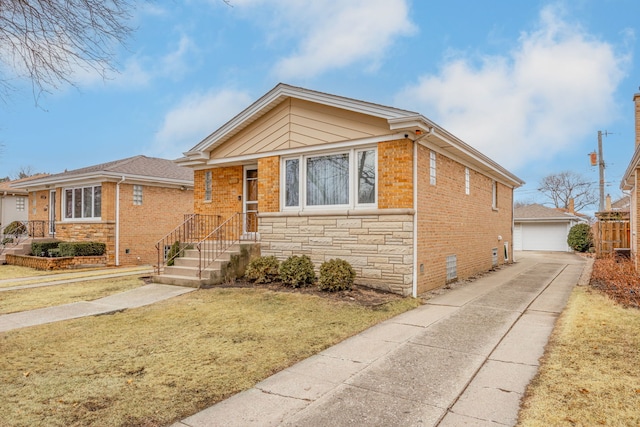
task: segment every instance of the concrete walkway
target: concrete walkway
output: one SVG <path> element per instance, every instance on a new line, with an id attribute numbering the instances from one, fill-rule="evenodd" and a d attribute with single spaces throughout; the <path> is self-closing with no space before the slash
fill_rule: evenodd
<path id="1" fill-rule="evenodd" d="M 252 426 L 513 426 L 516 422 L 521 398 L 527 385 L 535 374 L 549 336 L 574 286 L 578 283 L 587 263 L 583 258 L 572 254 L 520 253 L 518 262 L 430 300 L 427 304 L 375 326 L 320 353 L 270 377 L 251 388 L 177 423 L 172 427 Z"/>
<path id="2" fill-rule="evenodd" d="M 117 312 L 130 308 L 140 307 L 196 290 L 195 288 L 187 288 L 168 285 L 151 284 L 91 301 L 84 301 L 22 312 L 0 315 L 0 332 L 21 328 L 49 323 L 83 317 Z M 148 272 L 148 268 L 130 269 L 124 271 L 104 270 L 104 274 L 95 273 L 91 276 L 78 277 L 83 273 L 70 273 L 63 279 L 58 275 L 52 275 L 57 280 L 45 281 L 40 283 L 13 287 L 1 288 L 0 291 L 21 289 L 35 287 L 59 285 L 83 281 L 119 277 L 136 274 L 142 275 Z M 42 277 L 30 277 L 29 279 L 33 279 Z"/>

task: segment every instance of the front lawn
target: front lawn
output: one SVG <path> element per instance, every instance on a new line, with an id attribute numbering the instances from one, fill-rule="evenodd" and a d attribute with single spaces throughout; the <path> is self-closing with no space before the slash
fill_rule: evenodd
<path id="1" fill-rule="evenodd" d="M 193 414 L 237 392 L 247 389 L 268 376 L 320 351 L 381 321 L 419 305 L 415 298 L 397 299 L 381 305 L 371 306 L 308 294 L 272 291 L 267 289 L 218 288 L 198 291 L 148 306 L 111 315 L 84 318 L 7 332 L 0 335 L 0 381 L 3 385 L 0 402 L 3 426 L 163 426 Z"/>
<path id="2" fill-rule="evenodd" d="M 565 310 L 559 319 L 541 363 L 539 372 L 529 386 L 524 399 L 518 426 L 640 426 L 640 311 L 638 306 L 640 291 L 640 278 L 630 265 L 609 260 L 596 260 L 590 287 L 576 287 Z"/>

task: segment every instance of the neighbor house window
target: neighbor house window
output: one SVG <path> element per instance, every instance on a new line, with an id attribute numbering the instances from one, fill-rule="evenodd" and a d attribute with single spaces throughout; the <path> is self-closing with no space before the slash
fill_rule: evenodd
<path id="1" fill-rule="evenodd" d="M 430 184 L 432 185 L 436 185 L 436 154 L 434 151 L 430 151 Z"/>
<path id="2" fill-rule="evenodd" d="M 85 187 L 69 188 L 64 190 L 64 218 L 69 219 L 96 218 L 101 218 L 101 186 L 89 186 Z"/>
<path id="3" fill-rule="evenodd" d="M 133 188 L 133 204 L 136 205 L 142 205 L 143 203 L 143 187 L 140 185 L 134 185 Z"/>
<path id="4" fill-rule="evenodd" d="M 283 178 L 284 208 L 304 207 L 372 205 L 376 204 L 376 149 L 365 149 L 363 150 L 350 150 L 345 152 L 317 155 L 305 155 L 283 160 Z"/>
<path id="5" fill-rule="evenodd" d="M 25 206 L 26 204 L 25 197 L 17 197 L 16 200 L 16 211 L 22 212 L 25 211 Z"/>
<path id="6" fill-rule="evenodd" d="M 212 200 L 212 172 L 210 171 L 205 171 L 205 181 L 204 185 L 205 187 L 205 191 L 204 200 L 208 201 Z"/>
<path id="7" fill-rule="evenodd" d="M 465 167 L 465 194 L 468 195 L 470 194 L 470 172 L 468 167 Z"/>

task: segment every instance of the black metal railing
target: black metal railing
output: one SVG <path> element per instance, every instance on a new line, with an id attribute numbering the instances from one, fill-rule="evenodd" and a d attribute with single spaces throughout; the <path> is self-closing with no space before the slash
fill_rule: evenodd
<path id="1" fill-rule="evenodd" d="M 156 243 L 157 257 L 156 273 L 159 274 L 164 266 L 173 264 L 175 258 L 183 256 L 185 250 L 189 248 L 194 248 L 202 239 L 219 226 L 222 218 L 220 215 L 187 214 L 185 217 L 185 221 L 169 233 Z"/>
<path id="2" fill-rule="evenodd" d="M 202 280 L 202 272 L 208 267 L 233 245 L 241 241 L 257 241 L 257 232 L 245 233 L 246 221 L 252 219 L 251 214 L 241 213 L 236 213 L 214 230 L 196 245 L 199 254 L 198 271 L 198 278 Z"/>
<path id="3" fill-rule="evenodd" d="M 43 238 L 49 236 L 49 221 L 39 220 L 30 220 L 28 221 L 16 221 L 5 227 L 0 230 L 0 254 L 2 254 L 6 248 L 17 246 L 30 238 Z M 10 225 L 15 223 L 15 226 Z"/>

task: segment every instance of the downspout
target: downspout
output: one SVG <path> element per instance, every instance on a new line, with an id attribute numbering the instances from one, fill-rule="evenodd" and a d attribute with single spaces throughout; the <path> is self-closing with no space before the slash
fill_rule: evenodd
<path id="1" fill-rule="evenodd" d="M 413 141 L 413 209 L 414 209 L 413 226 L 413 276 L 412 297 L 417 298 L 418 274 L 418 208 L 417 204 L 418 194 L 418 144 L 417 139 Z"/>
<path id="2" fill-rule="evenodd" d="M 122 176 L 121 180 L 117 183 L 116 188 L 116 213 L 115 236 L 115 265 L 118 266 L 120 265 L 119 261 L 120 239 L 120 186 L 125 180 L 125 176 Z"/>
<path id="3" fill-rule="evenodd" d="M 414 212 L 413 225 L 413 278 L 412 295 L 415 299 L 417 297 L 418 281 L 418 272 L 419 268 L 418 263 L 418 189 L 418 141 L 428 136 L 434 135 L 434 128 L 430 127 L 428 132 L 420 135 L 413 140 L 413 208 Z"/>

